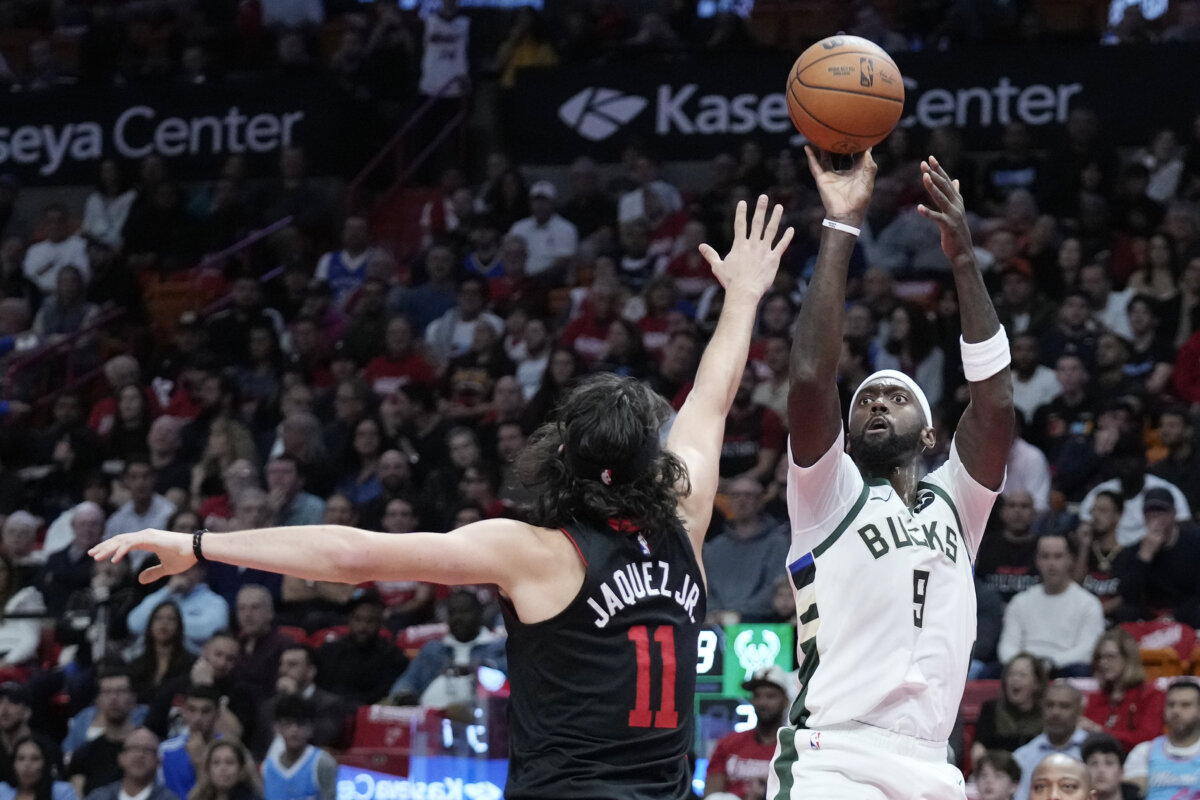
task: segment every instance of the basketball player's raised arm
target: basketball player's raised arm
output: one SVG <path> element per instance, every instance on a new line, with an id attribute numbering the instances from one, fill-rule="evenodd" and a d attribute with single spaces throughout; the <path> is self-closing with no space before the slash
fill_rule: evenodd
<path id="1" fill-rule="evenodd" d="M 831 448 L 842 428 L 840 401 L 836 383 L 838 362 L 841 351 L 847 272 L 856 237 L 853 233 L 824 226 L 814 272 L 800 309 L 791 355 L 788 409 L 792 458 L 800 467 L 810 467 Z M 862 226 L 871 195 L 877 170 L 869 149 L 855 160 L 852 169 L 842 172 L 834 171 L 829 154 L 805 146 L 808 162 L 824 205 L 826 220 L 856 229 Z"/>
<path id="2" fill-rule="evenodd" d="M 707 530 L 718 485 L 720 452 L 724 435 L 725 419 L 731 407 L 746 364 L 753 327 L 760 299 L 773 284 L 781 257 L 795 233 L 790 227 L 775 241 L 783 211 L 777 204 L 768 220 L 768 198 L 760 195 L 748 229 L 746 202 L 739 202 L 735 213 L 733 246 L 723 260 L 707 243 L 699 247 L 725 291 L 725 298 L 715 331 L 702 356 L 693 387 L 672 426 L 666 447 L 681 459 L 687 468 L 690 491 L 678 501 L 682 517 L 692 542 L 698 553 Z"/>
<path id="3" fill-rule="evenodd" d="M 933 156 L 921 163 L 923 181 L 932 206 L 920 205 L 917 211 L 940 226 L 942 249 L 951 264 L 960 307 L 963 341 L 969 345 L 992 341 L 997 343 L 1001 327 L 976 261 L 958 181 L 951 178 Z M 959 422 L 956 433 L 956 448 L 964 466 L 976 482 L 989 489 L 998 490 L 1002 483 L 1013 434 L 1014 418 L 1011 375 L 1006 359 L 1007 345 L 1003 349 L 1005 355 L 1004 366 L 984 380 L 969 381 L 970 401 Z"/>
<path id="4" fill-rule="evenodd" d="M 511 595 L 522 580 L 539 578 L 556 563 L 550 556 L 544 530 L 512 520 L 484 520 L 446 533 L 384 534 L 339 525 L 306 525 L 206 534 L 200 549 L 207 560 L 290 575 L 303 579 L 355 584 L 373 580 L 407 580 L 446 584 L 495 583 Z M 89 551 L 96 560 L 121 560 L 133 549 L 157 554 L 161 564 L 143 572 L 139 579 L 145 584 L 186 570 L 196 563 L 192 534 L 145 530 L 113 537 Z"/>

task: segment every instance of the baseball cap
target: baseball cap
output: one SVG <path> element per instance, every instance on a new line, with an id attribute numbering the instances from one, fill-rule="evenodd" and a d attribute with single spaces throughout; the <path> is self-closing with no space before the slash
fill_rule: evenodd
<path id="1" fill-rule="evenodd" d="M 551 200 L 557 199 L 557 191 L 553 183 L 543 180 L 534 183 L 530 189 L 530 197 L 544 197 Z"/>
<path id="2" fill-rule="evenodd" d="M 1173 496 L 1168 489 L 1160 487 L 1147 489 L 1143 496 L 1143 511 L 1176 511 L 1175 501 Z"/>
<path id="3" fill-rule="evenodd" d="M 742 690 L 752 691 L 760 686 L 770 685 L 780 689 L 791 700 L 795 694 L 793 688 L 796 684 L 796 680 L 780 666 L 772 664 L 758 669 L 753 672 L 750 678 L 742 683 Z"/>
<path id="4" fill-rule="evenodd" d="M 7 681 L 0 684 L 0 698 L 7 699 L 14 704 L 32 707 L 32 698 L 28 689 L 23 685 L 14 681 Z"/>

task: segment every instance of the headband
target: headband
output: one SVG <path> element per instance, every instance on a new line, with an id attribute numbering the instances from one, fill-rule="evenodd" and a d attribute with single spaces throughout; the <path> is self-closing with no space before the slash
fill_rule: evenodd
<path id="1" fill-rule="evenodd" d="M 872 384 L 882 382 L 890 382 L 905 386 L 919 403 L 923 411 L 927 427 L 932 427 L 933 423 L 930 405 L 923 391 L 915 381 L 907 375 L 897 370 L 885 369 L 876 372 L 864 379 L 852 396 L 850 404 L 851 412 L 855 406 L 859 396 L 865 388 Z"/>
<path id="2" fill-rule="evenodd" d="M 595 461 L 580 454 L 579 441 L 581 434 L 574 433 L 571 426 L 568 426 L 564 453 L 567 464 L 572 473 L 577 477 L 599 481 L 606 486 L 628 484 L 644 475 L 648 468 L 661 450 L 657 433 L 649 431 L 637 453 L 624 460 Z"/>

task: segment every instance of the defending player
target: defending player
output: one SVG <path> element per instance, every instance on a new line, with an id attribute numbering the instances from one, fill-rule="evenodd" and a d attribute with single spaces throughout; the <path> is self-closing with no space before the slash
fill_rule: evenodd
<path id="1" fill-rule="evenodd" d="M 760 197 L 748 232 L 745 202 L 738 205 L 734 223 L 735 243 L 724 261 L 706 244 L 700 249 L 727 292 L 718 325 L 700 363 L 694 387 L 675 420 L 664 450 L 658 437 L 667 405 L 639 381 L 601 375 L 572 391 L 564 401 L 557 421 L 543 426 L 526 449 L 522 466 L 540 482 L 536 525 L 509 520 L 487 520 L 444 534 L 386 535 L 340 526 L 303 526 L 245 531 L 204 537 L 150 530 L 116 537 L 92 549 L 96 559 L 123 558 L 132 548 L 158 553 L 163 565 L 143 573 L 143 582 L 185 570 L 200 557 L 322 581 L 412 580 L 446 584 L 496 583 L 504 593 L 511 689 L 508 798 L 664 800 L 691 796 L 687 755 L 692 739 L 697 634 L 705 616 L 705 589 L 699 556 L 712 510 L 725 418 L 739 385 L 759 301 L 769 287 L 793 232 L 789 227 L 774 246 L 783 209 L 777 205 L 768 221 L 766 196 Z"/>
<path id="2" fill-rule="evenodd" d="M 867 377 L 853 396 L 847 425 L 843 429 L 836 380 L 848 260 L 872 193 L 876 167 L 868 150 L 847 172 L 834 172 L 827 155 L 807 155 L 827 214 L 813 281 L 805 298 L 792 351 L 789 405 L 792 462 L 787 486 L 793 540 L 787 561 L 797 602 L 801 691 L 780 734 L 767 797 L 848 800 L 964 798 L 963 777 L 947 760 L 947 743 L 964 687 L 976 627 L 972 565 L 995 495 L 1002 486 L 1013 421 L 1007 342 L 976 265 L 958 186 L 932 157 L 920 166 L 931 204 L 918 209 L 940 227 L 943 251 L 951 263 L 961 309 L 963 368 L 970 384 L 971 402 L 960 420 L 947 464 L 922 479 L 921 453 L 934 445 L 931 410 L 920 386 L 901 372 L 883 371 Z"/>

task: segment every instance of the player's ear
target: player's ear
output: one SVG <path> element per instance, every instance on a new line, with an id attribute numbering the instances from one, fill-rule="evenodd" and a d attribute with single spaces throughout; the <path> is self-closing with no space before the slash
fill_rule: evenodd
<path id="1" fill-rule="evenodd" d="M 936 435 L 933 427 L 927 427 L 922 431 L 921 440 L 923 446 L 923 450 L 930 450 L 934 448 L 936 444 Z"/>

